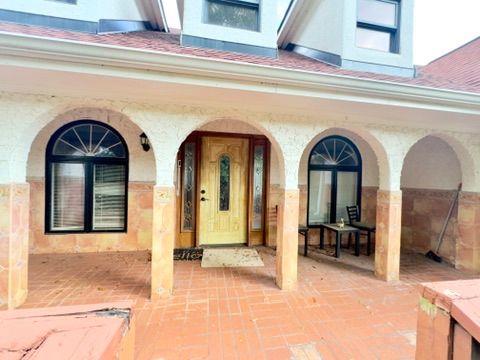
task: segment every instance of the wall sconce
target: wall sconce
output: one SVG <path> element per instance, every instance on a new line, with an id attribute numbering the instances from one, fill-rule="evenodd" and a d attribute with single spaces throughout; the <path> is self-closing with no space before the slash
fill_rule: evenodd
<path id="1" fill-rule="evenodd" d="M 142 147 L 145 152 L 148 152 L 150 149 L 151 148 L 148 137 L 147 136 L 145 133 L 142 133 L 140 136 L 140 142 Z"/>

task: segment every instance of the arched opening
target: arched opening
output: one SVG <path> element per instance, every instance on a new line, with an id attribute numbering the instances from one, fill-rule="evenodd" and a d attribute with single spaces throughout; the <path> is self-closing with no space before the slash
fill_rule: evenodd
<path id="1" fill-rule="evenodd" d="M 361 198 L 362 159 L 359 151 L 353 142 L 344 136 L 333 135 L 322 139 L 317 143 L 310 153 L 308 165 L 308 177 L 307 226 L 313 227 L 323 223 L 338 223 L 341 219 L 348 220 L 346 206 L 361 206 Z"/>
<path id="2" fill-rule="evenodd" d="M 127 232 L 127 226 L 128 162 L 128 148 L 124 139 L 115 129 L 108 125 L 92 120 L 79 120 L 74 122 L 67 124 L 55 132 L 50 139 L 46 149 L 45 184 L 45 232 L 50 233 L 89 233 L 106 231 L 111 232 Z"/>
<path id="3" fill-rule="evenodd" d="M 135 290 L 146 297 L 149 293 L 149 282 L 140 267 L 135 267 L 138 261 L 148 267 L 149 251 L 152 245 L 153 188 L 156 176 L 154 150 L 145 151 L 142 146 L 140 136 L 144 131 L 124 115 L 110 110 L 91 108 L 78 108 L 60 114 L 40 130 L 31 144 L 27 165 L 27 180 L 30 185 L 30 225 L 29 250 L 31 267 L 38 271 L 30 271 L 31 291 L 39 290 L 35 287 L 50 281 L 52 288 L 58 287 L 60 291 L 65 284 L 66 278 L 75 279 L 79 291 L 86 286 L 97 286 L 91 289 L 92 295 L 85 292 L 84 296 L 101 296 Z M 89 283 L 89 279 L 97 279 L 99 283 Z M 69 301 L 65 298 L 57 300 Z"/>
<path id="4" fill-rule="evenodd" d="M 439 251 L 444 261 L 455 265 L 458 230 L 458 204 L 454 207 L 450 218 L 447 223 L 447 216 L 459 186 L 462 181 L 462 170 L 460 161 L 454 149 L 444 140 L 436 136 L 426 136 L 413 145 L 405 157 L 401 177 L 402 203 L 402 220 L 401 247 L 404 254 L 410 252 L 423 254 L 430 250 L 435 250 L 445 225 L 442 244 Z M 408 258 L 403 256 L 402 260 Z"/>
<path id="5" fill-rule="evenodd" d="M 175 248 L 179 249 L 217 245 L 242 245 L 255 246 L 259 245 L 274 246 L 276 233 L 276 210 L 278 203 L 278 194 L 282 172 L 279 168 L 280 163 L 275 145 L 272 147 L 271 137 L 264 129 L 246 122 L 232 119 L 216 119 L 201 125 L 187 136 L 179 148 L 175 178 L 177 210 L 177 232 Z"/>
<path id="6" fill-rule="evenodd" d="M 359 216 L 362 222 L 374 225 L 376 220 L 376 196 L 380 181 L 379 176 L 380 171 L 376 153 L 370 141 L 356 132 L 350 130 L 338 128 L 331 128 L 314 137 L 305 149 L 301 158 L 299 172 L 300 208 L 299 224 L 309 227 L 309 250 L 313 256 L 333 255 L 334 237 L 331 233 L 326 233 L 326 251 L 318 251 L 318 246 L 320 242 L 320 224 L 337 223 L 343 218 L 345 223 L 348 224 L 347 206 L 358 206 Z M 373 256 L 374 236 L 372 240 L 370 258 L 364 258 L 367 254 L 366 243 L 366 237 L 361 236 L 361 258 L 369 270 L 373 270 Z M 299 240 L 300 245 L 304 245 L 304 237 L 300 235 Z M 342 244 L 346 246 L 348 237 L 344 237 Z M 352 250 L 344 250 L 348 255 Z"/>

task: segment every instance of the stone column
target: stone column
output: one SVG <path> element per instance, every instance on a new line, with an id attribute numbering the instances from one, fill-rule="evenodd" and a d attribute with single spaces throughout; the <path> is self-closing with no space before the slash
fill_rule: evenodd
<path id="1" fill-rule="evenodd" d="M 151 277 L 151 296 L 152 300 L 171 295 L 173 288 L 173 254 L 175 235 L 176 222 L 175 201 L 175 188 L 166 186 L 154 186 L 153 217 L 152 246 Z"/>
<path id="2" fill-rule="evenodd" d="M 458 234 L 456 246 L 456 260 L 455 262 L 456 268 L 473 273 L 480 273 L 480 193 L 462 192 L 459 197 L 458 210 Z"/>
<path id="3" fill-rule="evenodd" d="M 377 195 L 376 226 L 375 268 L 375 275 L 379 278 L 386 281 L 393 281 L 399 279 L 401 232 L 401 217 L 402 195 L 401 191 L 394 191 L 378 190 Z"/>
<path id="4" fill-rule="evenodd" d="M 11 309 L 19 306 L 26 300 L 28 283 L 28 249 L 29 227 L 29 184 L 24 183 L 20 184 L 12 183 L 10 184 L 0 184 L 0 309 L 10 308 Z"/>
<path id="5" fill-rule="evenodd" d="M 277 219 L 277 238 L 276 242 L 277 246 L 276 253 L 276 284 L 283 290 L 291 290 L 295 288 L 297 281 L 298 245 L 298 228 L 299 206 L 299 189 L 293 190 L 284 190 L 281 199 L 278 210 Z"/>

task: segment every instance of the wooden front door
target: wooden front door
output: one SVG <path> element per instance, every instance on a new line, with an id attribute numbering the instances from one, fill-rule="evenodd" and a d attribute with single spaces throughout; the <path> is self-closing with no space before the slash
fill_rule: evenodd
<path id="1" fill-rule="evenodd" d="M 248 157 L 249 139 L 240 138 L 202 137 L 201 159 L 200 200 L 199 229 L 199 245 L 234 244 L 243 244 L 247 242 Z"/>

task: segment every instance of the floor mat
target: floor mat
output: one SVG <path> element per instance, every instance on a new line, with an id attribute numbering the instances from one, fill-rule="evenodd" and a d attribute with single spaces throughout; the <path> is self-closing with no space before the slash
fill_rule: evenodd
<path id="1" fill-rule="evenodd" d="M 203 249 L 193 248 L 189 248 L 185 249 L 174 249 L 174 260 L 181 261 L 188 261 L 201 260 L 202 258 L 203 253 Z"/>
<path id="2" fill-rule="evenodd" d="M 237 248 L 213 248 L 205 249 L 203 255 L 201 266 L 205 268 L 220 267 L 258 267 L 265 266 L 257 250 L 252 248 Z"/>

